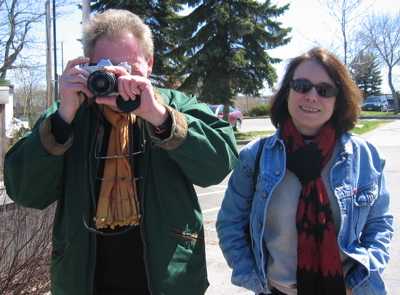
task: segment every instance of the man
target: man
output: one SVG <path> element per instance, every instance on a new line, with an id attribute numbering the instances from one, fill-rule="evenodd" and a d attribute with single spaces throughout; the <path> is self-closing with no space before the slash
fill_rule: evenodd
<path id="1" fill-rule="evenodd" d="M 153 46 L 150 29 L 135 15 L 125 10 L 109 10 L 94 17 L 83 26 L 83 40 L 85 57 L 69 61 L 60 79 L 60 101 L 45 111 L 34 127 L 7 153 L 5 163 L 5 182 L 8 195 L 17 203 L 23 206 L 42 209 L 57 201 L 53 232 L 53 248 L 51 264 L 52 294 L 204 294 L 208 285 L 206 269 L 204 235 L 201 210 L 193 185 L 206 186 L 219 183 L 230 172 L 237 160 L 237 152 L 233 132 L 229 124 L 213 115 L 206 105 L 197 103 L 196 98 L 177 91 L 154 88 L 148 78 L 152 72 L 153 58 Z M 96 64 L 107 59 L 114 66 L 104 67 L 105 71 L 116 75 L 118 91 L 104 97 L 94 96 L 87 86 L 105 86 L 90 80 L 95 69 L 88 62 Z M 127 112 L 124 103 L 138 103 L 133 111 Z"/>

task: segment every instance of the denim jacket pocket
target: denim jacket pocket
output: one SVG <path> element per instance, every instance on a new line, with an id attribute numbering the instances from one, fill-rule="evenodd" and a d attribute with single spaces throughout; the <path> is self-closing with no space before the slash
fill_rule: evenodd
<path id="1" fill-rule="evenodd" d="M 354 215 L 353 215 L 355 219 L 353 220 L 355 227 L 356 232 L 356 236 L 359 237 L 361 233 L 368 218 L 369 213 L 371 208 L 378 196 L 378 183 L 373 183 L 363 187 L 354 191 L 353 201 L 354 203 Z"/>
<path id="2" fill-rule="evenodd" d="M 373 183 L 371 184 L 355 190 L 354 193 L 354 202 L 355 206 L 372 206 L 378 196 L 378 185 L 377 183 Z"/>

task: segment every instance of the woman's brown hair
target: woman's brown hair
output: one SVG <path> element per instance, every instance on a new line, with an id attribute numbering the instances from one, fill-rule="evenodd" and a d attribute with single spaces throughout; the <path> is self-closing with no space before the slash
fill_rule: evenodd
<path id="1" fill-rule="evenodd" d="M 323 66 L 339 91 L 336 97 L 335 109 L 329 121 L 336 131 L 336 135 L 339 137 L 353 129 L 355 127 L 360 111 L 360 105 L 362 101 L 362 93 L 353 80 L 344 64 L 334 55 L 325 49 L 320 47 L 316 47 L 296 58 L 291 59 L 286 68 L 286 71 L 282 80 L 278 91 L 271 100 L 270 105 L 270 114 L 271 120 L 276 128 L 281 127 L 290 115 L 288 109 L 288 100 L 290 89 L 290 82 L 293 78 L 295 70 L 304 61 L 309 60 L 313 60 Z"/>

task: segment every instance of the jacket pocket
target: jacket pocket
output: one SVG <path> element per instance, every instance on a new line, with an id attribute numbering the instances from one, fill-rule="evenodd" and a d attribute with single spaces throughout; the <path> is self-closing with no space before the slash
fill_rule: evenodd
<path id="1" fill-rule="evenodd" d="M 373 183 L 360 189 L 355 190 L 353 198 L 354 208 L 353 223 L 355 226 L 355 233 L 358 238 L 361 234 L 366 222 L 367 222 L 368 216 L 370 209 L 374 203 L 378 196 L 378 187 L 377 183 Z"/>
<path id="2" fill-rule="evenodd" d="M 354 202 L 355 206 L 372 206 L 378 196 L 378 187 L 377 183 L 374 183 L 359 189 L 354 190 Z"/>
<path id="3" fill-rule="evenodd" d="M 180 240 L 179 244 L 183 247 L 188 250 L 193 248 L 193 243 L 204 243 L 204 237 L 199 237 L 199 235 L 197 234 L 189 233 L 185 231 L 176 228 L 172 228 L 169 230 L 169 234 L 174 237 L 178 238 Z"/>
<path id="4" fill-rule="evenodd" d="M 64 242 L 59 245 L 54 245 L 52 249 L 51 257 L 53 260 L 58 258 L 62 257 L 69 247 L 71 245 L 72 241 L 70 238 L 66 238 Z"/>

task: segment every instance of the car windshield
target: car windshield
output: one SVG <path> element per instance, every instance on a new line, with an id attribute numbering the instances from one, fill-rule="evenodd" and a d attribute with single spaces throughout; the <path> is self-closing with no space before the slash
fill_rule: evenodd
<path id="1" fill-rule="evenodd" d="M 380 102 L 381 101 L 380 97 L 368 97 L 366 100 L 366 102 Z"/>
<path id="2" fill-rule="evenodd" d="M 218 107 L 213 106 L 209 106 L 209 107 L 213 113 L 215 113 L 217 108 Z"/>

